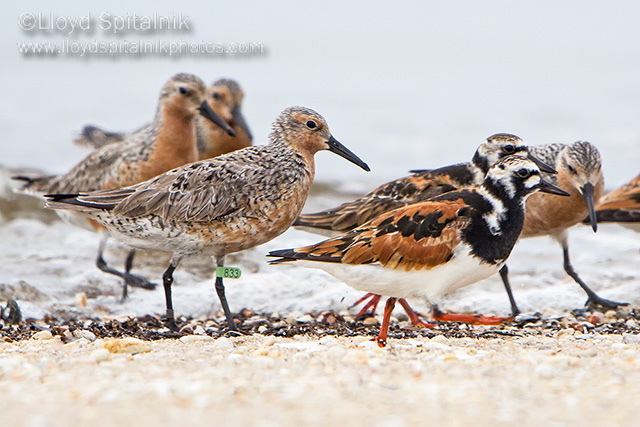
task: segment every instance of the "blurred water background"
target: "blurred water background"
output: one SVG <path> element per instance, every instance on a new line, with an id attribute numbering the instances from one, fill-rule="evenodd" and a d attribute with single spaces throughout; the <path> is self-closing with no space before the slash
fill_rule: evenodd
<path id="1" fill-rule="evenodd" d="M 640 157 L 640 2 L 554 1 L 526 2 L 469 0 L 450 2 L 327 2 L 317 3 L 273 1 L 221 2 L 114 1 L 105 6 L 83 2 L 14 2 L 4 4 L 0 20 L 3 93 L 0 98 L 1 164 L 8 167 L 33 167 L 56 173 L 64 172 L 88 153 L 70 142 L 84 123 L 95 123 L 114 130 L 132 130 L 153 117 L 160 87 L 174 72 L 193 72 L 209 82 L 225 76 L 238 80 L 246 91 L 244 110 L 257 142 L 265 144 L 271 123 L 281 110 L 294 104 L 312 107 L 326 117 L 335 136 L 370 164 L 370 175 L 328 153 L 317 156 L 317 180 L 361 190 L 405 174 L 410 168 L 430 168 L 470 159 L 479 141 L 496 132 L 513 132 L 532 144 L 589 140 L 597 145 L 603 155 L 607 188 L 614 188 L 639 173 Z M 17 43 L 40 42 L 140 40 L 186 41 L 190 42 L 261 43 L 264 53 L 251 55 L 105 57 L 25 56 L 18 53 Z M 96 28 L 99 14 L 106 12 L 112 16 L 151 15 L 188 17 L 190 31 L 126 32 L 117 36 Z M 95 30 L 68 35 L 64 31 L 20 30 L 19 20 L 26 13 L 48 17 L 81 17 L 91 14 Z"/>

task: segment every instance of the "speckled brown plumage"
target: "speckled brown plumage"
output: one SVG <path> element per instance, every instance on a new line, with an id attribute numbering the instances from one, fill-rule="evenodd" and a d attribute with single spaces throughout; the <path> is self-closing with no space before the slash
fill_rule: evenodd
<path id="1" fill-rule="evenodd" d="M 523 238 L 542 236 L 550 236 L 559 242 L 563 249 L 565 271 L 584 289 L 588 296 L 587 306 L 600 305 L 606 308 L 613 308 L 624 304 L 602 298 L 587 286 L 577 274 L 570 262 L 568 244 L 568 229 L 578 223 L 589 214 L 592 227 L 596 232 L 597 224 L 594 206 L 602 194 L 604 185 L 600 154 L 594 145 L 585 141 L 580 141 L 570 144 L 551 144 L 531 147 L 531 152 L 537 157 L 555 167 L 558 175 L 544 175 L 546 179 L 562 188 L 569 193 L 571 197 L 560 197 L 544 194 L 533 195 L 527 202 L 525 221 L 521 236 Z M 510 292 L 507 265 L 500 272 L 506 288 Z M 513 315 L 521 312 L 510 294 Z"/>
<path id="2" fill-rule="evenodd" d="M 75 211 L 101 223 L 117 238 L 134 247 L 160 250 L 173 253 L 170 265 L 163 277 L 165 287 L 168 318 L 173 319 L 171 296 L 172 273 L 185 256 L 200 253 L 216 256 L 219 267 L 223 265 L 225 255 L 267 242 L 285 231 L 299 214 L 305 202 L 314 174 L 314 153 L 329 149 L 368 170 L 368 166 L 333 138 L 324 119 L 315 111 L 301 107 L 293 107 L 284 111 L 274 123 L 269 144 L 249 147 L 215 158 L 186 165 L 132 187 L 74 195 L 50 195 L 48 207 Z M 235 325 L 224 296 L 223 280 L 218 278 L 216 288 L 228 320 L 228 327 L 234 329 Z"/>

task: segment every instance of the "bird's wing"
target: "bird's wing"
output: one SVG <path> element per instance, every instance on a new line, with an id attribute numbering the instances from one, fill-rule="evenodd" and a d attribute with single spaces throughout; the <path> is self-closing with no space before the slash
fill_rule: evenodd
<path id="1" fill-rule="evenodd" d="M 434 176 L 430 174 L 422 173 L 389 182 L 377 188 L 371 192 L 351 202 L 345 203 L 335 208 L 316 213 L 302 215 L 295 221 L 294 226 L 301 226 L 332 230 L 342 232 L 350 230 L 362 225 L 386 212 L 426 200 L 456 189 L 456 184 L 452 181 L 443 176 Z"/>
<path id="2" fill-rule="evenodd" d="M 364 225 L 335 238 L 304 248 L 271 252 L 269 255 L 282 257 L 278 262 L 301 259 L 314 261 L 335 262 L 350 264 L 362 264 L 379 263 L 388 268 L 407 270 L 420 269 L 429 269 L 447 262 L 453 255 L 454 249 L 460 242 L 460 233 L 469 224 L 471 207 L 459 201 L 434 202 L 428 201 L 395 210 L 387 213 Z"/>

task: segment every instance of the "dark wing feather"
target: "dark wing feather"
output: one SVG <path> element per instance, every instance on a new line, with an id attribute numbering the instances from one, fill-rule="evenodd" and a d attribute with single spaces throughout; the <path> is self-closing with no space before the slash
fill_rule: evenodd
<path id="1" fill-rule="evenodd" d="M 460 182 L 450 175 L 434 173 L 437 171 L 428 171 L 423 173 L 395 180 L 381 186 L 364 196 L 352 202 L 348 202 L 332 209 L 312 214 L 301 215 L 295 222 L 293 226 L 303 226 L 344 232 L 355 228 L 387 212 L 409 205 L 421 202 L 456 189 L 460 186 Z"/>
<path id="2" fill-rule="evenodd" d="M 408 271 L 414 269 L 429 269 L 447 262 L 452 257 L 454 249 L 460 242 L 460 232 L 469 224 L 471 211 L 466 204 L 458 202 L 432 202 L 428 201 L 395 210 L 338 237 L 304 248 L 271 252 L 269 256 L 283 257 L 275 263 L 299 259 L 350 264 L 365 264 L 378 262 L 386 267 Z"/>

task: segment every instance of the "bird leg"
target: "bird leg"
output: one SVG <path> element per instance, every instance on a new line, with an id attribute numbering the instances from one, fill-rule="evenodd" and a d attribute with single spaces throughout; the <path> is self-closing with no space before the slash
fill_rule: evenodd
<path id="1" fill-rule="evenodd" d="M 397 298 L 389 297 L 386 302 L 383 318 L 383 321 L 380 330 L 379 335 L 373 339 L 381 348 L 386 346 L 389 326 L 391 314 L 392 314 Z"/>
<path id="2" fill-rule="evenodd" d="M 607 308 L 614 309 L 619 306 L 624 306 L 630 303 L 624 303 L 608 300 L 599 296 L 583 282 L 574 269 L 570 261 L 567 240 L 565 239 L 560 243 L 562 244 L 564 261 L 564 271 L 588 294 L 588 299 L 584 305 L 590 309 L 592 309 L 597 305 Z"/>
<path id="3" fill-rule="evenodd" d="M 361 310 L 357 313 L 356 318 L 357 319 L 364 317 L 370 309 L 372 315 L 375 315 L 376 310 L 379 302 L 382 296 L 372 293 L 368 293 L 354 303 L 351 307 L 354 307 L 366 300 L 370 298 L 370 300 L 363 306 Z"/>
<path id="4" fill-rule="evenodd" d="M 236 325 L 232 314 L 229 308 L 228 303 L 226 299 L 225 291 L 222 277 L 216 277 L 215 286 L 216 291 L 222 306 L 227 322 L 227 327 L 229 331 L 239 332 Z M 219 267 L 224 267 L 224 256 L 216 257 L 217 265 Z"/>
<path id="5" fill-rule="evenodd" d="M 177 326 L 175 322 L 174 312 L 173 308 L 172 299 L 171 287 L 173 282 L 173 273 L 177 266 L 178 265 L 174 265 L 173 258 L 168 268 L 163 274 L 163 284 L 165 293 L 166 313 L 166 319 L 165 323 L 167 327 L 173 331 L 177 330 Z"/>
<path id="6" fill-rule="evenodd" d="M 514 317 L 520 314 L 521 312 L 517 305 L 513 295 L 508 276 L 508 268 L 506 264 L 499 271 L 501 277 L 511 305 L 511 315 Z"/>
<path id="7" fill-rule="evenodd" d="M 398 301 L 401 305 L 407 314 L 413 326 L 421 327 L 426 328 L 432 328 L 436 326 L 436 325 L 430 323 L 424 322 L 420 319 L 417 313 L 413 310 L 405 299 L 401 297 Z"/>
<path id="8" fill-rule="evenodd" d="M 127 286 L 138 287 L 150 290 L 156 289 L 156 284 L 149 282 L 147 278 L 130 273 L 132 266 L 135 250 L 130 251 L 125 262 L 125 272 L 121 272 L 109 266 L 104 259 L 103 255 L 107 240 L 106 234 L 101 240 L 96 261 L 96 266 L 102 271 L 106 273 L 118 276 L 124 280 L 123 289 L 123 302 L 126 298 L 128 293 Z"/>
<path id="9" fill-rule="evenodd" d="M 514 320 L 514 316 L 506 317 L 496 317 L 480 315 L 479 314 L 473 315 L 451 314 L 440 311 L 437 307 L 433 307 L 432 313 L 434 320 L 441 321 L 446 321 L 461 322 L 470 324 L 487 325 L 499 325 Z"/>
<path id="10" fill-rule="evenodd" d="M 374 315 L 378 304 L 382 296 L 372 293 L 368 293 L 355 302 L 351 307 L 354 307 L 369 298 L 371 299 L 369 300 L 356 315 L 356 319 L 360 319 L 366 315 L 370 309 L 371 314 Z M 413 326 L 429 328 L 436 326 L 422 321 L 414 310 L 410 306 L 404 298 L 397 299 L 400 304 L 401 304 L 409 318 Z"/>

